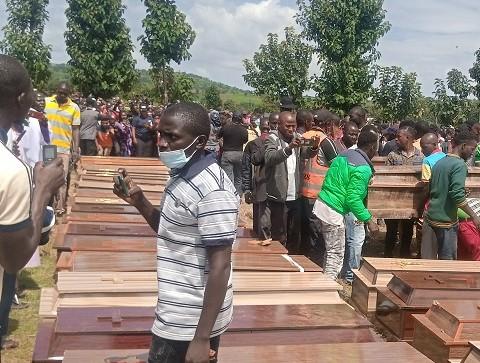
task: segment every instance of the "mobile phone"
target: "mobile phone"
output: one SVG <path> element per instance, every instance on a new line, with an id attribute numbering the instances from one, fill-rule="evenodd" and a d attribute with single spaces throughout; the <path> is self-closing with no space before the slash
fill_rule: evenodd
<path id="1" fill-rule="evenodd" d="M 314 144 L 314 140 L 312 139 L 308 139 L 302 138 L 301 141 L 300 145 L 303 146 L 308 147 L 312 147 Z"/>
<path id="2" fill-rule="evenodd" d="M 128 196 L 129 194 L 129 189 L 127 183 L 126 183 L 124 178 L 123 175 L 116 175 L 118 176 L 114 176 L 114 182 L 117 186 L 122 192 L 125 196 Z"/>
<path id="3" fill-rule="evenodd" d="M 55 145 L 46 145 L 42 147 L 42 153 L 43 163 L 44 165 L 48 165 L 51 162 L 57 158 L 57 146 Z"/>

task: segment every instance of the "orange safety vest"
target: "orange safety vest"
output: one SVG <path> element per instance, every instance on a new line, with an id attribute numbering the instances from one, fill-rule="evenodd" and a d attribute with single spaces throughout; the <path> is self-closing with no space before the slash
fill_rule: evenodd
<path id="1" fill-rule="evenodd" d="M 326 172 L 329 168 L 320 147 L 318 154 L 311 158 L 306 160 L 304 171 L 304 177 L 302 191 L 302 196 L 312 199 L 317 199 L 322 187 Z M 314 137 L 320 138 L 320 143 L 327 138 L 327 135 L 321 131 L 317 130 L 311 130 L 302 135 L 306 139 L 310 139 Z"/>

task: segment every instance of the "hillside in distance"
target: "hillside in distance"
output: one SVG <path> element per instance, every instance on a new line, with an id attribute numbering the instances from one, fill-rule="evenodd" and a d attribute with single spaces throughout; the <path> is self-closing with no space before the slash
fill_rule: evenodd
<path id="1" fill-rule="evenodd" d="M 197 101 L 202 102 L 204 98 L 205 92 L 209 87 L 213 86 L 217 88 L 225 105 L 229 108 L 247 109 L 252 110 L 263 105 L 262 99 L 251 91 L 245 90 L 208 79 L 208 78 L 188 73 L 184 73 L 194 81 L 193 92 L 196 95 Z M 68 65 L 64 64 L 52 64 L 50 68 L 52 73 L 48 88 L 53 91 L 58 83 L 63 80 L 69 80 Z M 133 86 L 132 94 L 139 94 L 148 93 L 148 89 L 154 87 L 148 70 L 139 70 L 140 75 L 136 85 Z"/>

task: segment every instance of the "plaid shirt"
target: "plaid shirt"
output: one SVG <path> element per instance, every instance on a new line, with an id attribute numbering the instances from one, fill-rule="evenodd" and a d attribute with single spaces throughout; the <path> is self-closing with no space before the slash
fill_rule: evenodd
<path id="1" fill-rule="evenodd" d="M 424 156 L 419 149 L 415 148 L 414 153 L 409 157 L 406 152 L 402 150 L 402 151 L 399 150 L 393 151 L 388 154 L 386 164 L 390 166 L 411 165 L 415 166 L 418 165 L 422 165 L 423 160 Z"/>

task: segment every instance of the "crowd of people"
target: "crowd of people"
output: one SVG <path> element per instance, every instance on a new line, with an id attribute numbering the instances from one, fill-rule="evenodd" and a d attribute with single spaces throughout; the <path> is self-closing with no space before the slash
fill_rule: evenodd
<path id="1" fill-rule="evenodd" d="M 467 166 L 480 162 L 480 123 L 467 123 L 457 130 L 450 128 L 442 130 L 424 123 L 406 120 L 394 125 L 380 125 L 368 119 L 366 110 L 358 105 L 341 117 L 327 109 L 299 110 L 290 97 L 281 97 L 278 112 L 260 115 L 247 112 L 207 110 L 195 103 L 179 103 L 157 108 L 147 100 L 105 100 L 73 95 L 68 84 L 63 81 L 51 97 L 35 92 L 25 68 L 13 58 L 0 55 L 0 158 L 5 171 L 0 180 L 0 263 L 3 286 L 0 305 L 2 347 L 7 347 L 8 314 L 15 295 L 15 275 L 34 254 L 54 223 L 53 209 L 57 217 L 65 214 L 69 171 L 80 155 L 157 157 L 172 171 L 160 209 L 150 202 L 126 170 L 119 170 L 128 185 L 128 194 L 115 184 L 113 192 L 138 210 L 157 235 L 159 295 L 148 362 L 208 362 L 218 351 L 220 336 L 228 327 L 232 315 L 231 248 L 235 240 L 241 201 L 253 205 L 253 229 L 259 239 L 280 241 L 291 254 L 304 254 L 322 265 L 326 276 L 352 283 L 354 269 L 358 268 L 367 234 L 376 237 L 380 227 L 365 202 L 375 170 L 372 160 L 376 155 L 385 156 L 385 164 L 395 168 L 414 166 L 421 168 L 426 198 L 418 215 L 423 218 L 422 238 L 417 257 L 433 259 L 458 259 L 480 260 L 480 201 L 470 197 L 465 185 L 468 171 Z M 392 258 L 399 237 L 399 257 L 413 258 L 412 240 L 415 219 L 387 220 L 384 256 Z M 59 158 L 48 164 L 41 163 L 44 145 L 56 145 Z M 183 296 L 182 304 L 175 303 L 179 293 Z"/>

